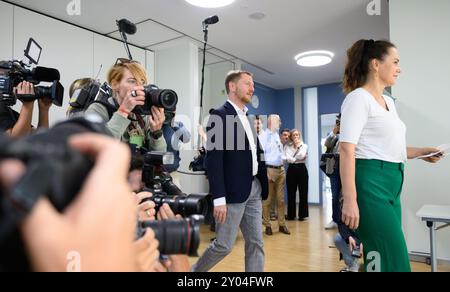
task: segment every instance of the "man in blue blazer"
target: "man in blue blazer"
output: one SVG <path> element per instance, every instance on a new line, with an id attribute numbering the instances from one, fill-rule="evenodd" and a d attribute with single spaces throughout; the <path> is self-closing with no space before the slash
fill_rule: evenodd
<path id="1" fill-rule="evenodd" d="M 254 84 L 252 74 L 245 71 L 230 71 L 226 79 L 225 84 L 228 96 L 228 100 L 223 106 L 212 113 L 208 123 L 207 134 L 207 156 L 206 160 L 210 190 L 214 200 L 214 215 L 216 222 L 216 238 L 211 244 L 193 267 L 193 271 L 207 272 L 232 251 L 240 227 L 245 241 L 245 271 L 252 272 L 262 272 L 264 268 L 264 257 L 262 227 L 262 200 L 266 200 L 268 193 L 268 180 L 266 166 L 264 160 L 264 152 L 260 146 L 256 133 L 248 119 L 246 105 L 250 102 L 254 92 Z"/>

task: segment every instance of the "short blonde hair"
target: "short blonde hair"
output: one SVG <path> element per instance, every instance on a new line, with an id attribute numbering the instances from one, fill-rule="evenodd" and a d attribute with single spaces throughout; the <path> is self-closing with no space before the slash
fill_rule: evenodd
<path id="1" fill-rule="evenodd" d="M 133 62 L 134 63 L 131 62 L 127 63 L 122 63 L 114 65 L 108 72 L 107 76 L 107 80 L 110 85 L 113 86 L 121 82 L 122 79 L 126 68 L 127 69 L 128 69 L 135 79 L 139 81 L 144 81 L 144 85 L 148 84 L 149 80 L 145 69 L 141 64 Z"/>

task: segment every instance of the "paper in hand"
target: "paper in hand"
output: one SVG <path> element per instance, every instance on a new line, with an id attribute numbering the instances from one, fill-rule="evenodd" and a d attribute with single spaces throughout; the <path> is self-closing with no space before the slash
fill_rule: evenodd
<path id="1" fill-rule="evenodd" d="M 446 144 L 444 144 L 437 147 L 435 147 L 441 151 L 433 153 L 432 153 L 425 155 L 420 156 L 415 159 L 419 159 L 431 157 L 440 154 L 444 156 L 449 154 L 450 152 L 450 143 Z"/>

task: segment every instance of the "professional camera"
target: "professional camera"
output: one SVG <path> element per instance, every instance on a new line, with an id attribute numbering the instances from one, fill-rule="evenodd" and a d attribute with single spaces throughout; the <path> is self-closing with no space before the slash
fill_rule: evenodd
<path id="1" fill-rule="evenodd" d="M 174 157 L 172 153 L 156 152 L 149 152 L 144 155 L 144 163 L 142 175 L 142 180 L 145 185 L 145 190 L 150 192 L 154 195 L 150 198 L 146 199 L 155 202 L 157 211 L 165 202 L 169 205 L 175 214 L 178 214 L 184 217 L 197 214 L 198 215 L 203 215 L 205 219 L 205 223 L 208 224 L 212 221 L 213 214 L 212 213 L 212 195 L 201 193 L 187 195 L 180 190 L 172 181 L 171 175 L 163 170 L 163 165 L 173 164 Z"/>
<path id="2" fill-rule="evenodd" d="M 41 48 L 31 37 L 25 51 L 25 56 L 29 59 L 30 65 L 26 64 L 22 61 L 15 60 L 11 61 L 4 61 L 0 62 L 0 98 L 6 106 L 11 106 L 15 105 L 18 99 L 24 102 L 28 102 L 46 97 L 51 99 L 56 106 L 62 106 L 63 97 L 64 93 L 64 89 L 60 82 L 60 74 L 57 69 L 41 67 L 37 67 L 33 69 L 29 69 L 31 64 L 38 64 L 39 58 L 40 58 Z M 41 82 L 51 82 L 52 85 L 48 87 L 40 86 L 34 86 L 35 95 L 16 95 L 13 90 L 17 85 L 23 81 L 27 81 L 35 85 L 39 84 Z"/>
<path id="3" fill-rule="evenodd" d="M 174 90 L 166 89 L 160 89 L 155 85 L 148 85 L 144 87 L 145 97 L 145 104 L 142 106 L 136 106 L 133 112 L 140 115 L 151 115 L 151 107 L 154 106 L 162 108 L 166 111 L 172 112 L 175 111 L 178 101 L 178 97 Z"/>
<path id="4" fill-rule="evenodd" d="M 61 212 L 65 209 L 79 192 L 94 163 L 86 156 L 68 146 L 67 142 L 69 137 L 75 134 L 90 132 L 105 134 L 109 133 L 103 124 L 82 118 L 76 118 L 57 124 L 52 128 L 18 140 L 12 140 L 4 135 L 0 136 L 0 161 L 7 159 L 16 159 L 22 161 L 26 167 L 26 172 L 10 190 L 1 189 L 0 198 L 0 270 L 21 271 L 29 271 L 30 267 L 19 231 L 17 227 L 20 222 L 29 215 L 39 199 L 45 195 L 57 210 Z"/>
<path id="5" fill-rule="evenodd" d="M 112 89 L 107 82 L 102 84 L 98 81 L 92 80 L 93 81 L 81 88 L 76 90 L 71 97 L 69 104 L 71 108 L 70 113 L 75 114 L 79 112 L 84 112 L 92 103 L 96 102 L 100 103 L 106 107 L 108 111 L 110 118 L 117 109 L 113 105 L 108 102 L 108 99 L 113 96 Z"/>
<path id="6" fill-rule="evenodd" d="M 139 226 L 139 237 L 144 236 L 146 228 L 150 228 L 154 231 L 156 239 L 160 242 L 158 248 L 161 254 L 167 255 L 184 254 L 190 256 L 198 256 L 197 252 L 200 242 L 200 225 L 204 220 L 203 216 L 197 215 L 193 215 L 188 218 L 157 221 L 149 221 L 141 222 Z"/>

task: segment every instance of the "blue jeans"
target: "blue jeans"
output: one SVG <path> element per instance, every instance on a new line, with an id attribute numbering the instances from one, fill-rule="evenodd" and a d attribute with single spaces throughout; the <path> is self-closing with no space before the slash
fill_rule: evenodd
<path id="1" fill-rule="evenodd" d="M 336 166 L 333 173 L 330 177 L 330 181 L 332 194 L 332 218 L 335 223 L 338 223 L 341 219 L 341 210 L 339 200 L 340 202 L 341 195 L 341 191 L 342 187 L 341 182 L 339 168 L 339 166 Z"/>
<path id="2" fill-rule="evenodd" d="M 354 266 L 354 265 L 358 264 L 358 258 L 353 257 L 351 254 L 350 248 L 349 246 L 341 236 L 338 232 L 335 237 L 334 242 L 336 247 L 340 252 L 343 256 L 343 259 L 345 263 L 348 267 Z"/>

